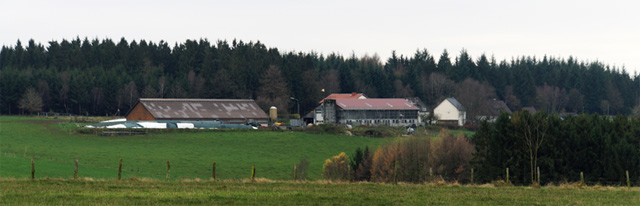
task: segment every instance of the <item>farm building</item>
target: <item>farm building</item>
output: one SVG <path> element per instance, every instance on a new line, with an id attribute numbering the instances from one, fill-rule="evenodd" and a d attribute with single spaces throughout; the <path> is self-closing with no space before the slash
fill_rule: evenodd
<path id="1" fill-rule="evenodd" d="M 137 103 L 126 115 L 126 121 L 150 121 L 173 120 L 206 121 L 217 120 L 224 124 L 243 124 L 253 120 L 260 124 L 268 125 L 268 115 L 256 104 L 254 100 L 246 99 L 173 99 L 151 98 L 141 98 Z"/>
<path id="2" fill-rule="evenodd" d="M 427 106 L 423 103 L 419 97 L 407 97 L 405 99 L 414 105 L 419 109 L 418 116 L 418 123 L 420 123 L 420 125 L 425 122 L 427 117 L 428 117 L 429 113 Z"/>
<path id="3" fill-rule="evenodd" d="M 476 119 L 481 120 L 485 120 L 489 122 L 495 122 L 495 120 L 499 117 L 502 112 L 507 112 L 505 113 L 511 114 L 512 112 L 509 107 L 508 107 L 504 101 L 494 99 L 494 100 L 489 101 L 487 107 L 480 111 L 480 113 L 476 118 Z"/>
<path id="4" fill-rule="evenodd" d="M 434 111 L 434 115 L 438 120 L 438 122 L 451 123 L 457 124 L 461 126 L 465 123 L 466 119 L 466 110 L 463 105 L 454 98 L 450 97 L 442 101 L 438 106 L 434 108 L 433 113 Z"/>
<path id="5" fill-rule="evenodd" d="M 418 114 L 419 110 L 416 106 L 405 99 L 352 99 L 339 98 L 337 99 L 325 99 L 321 105 L 316 109 L 314 122 L 319 123 L 326 123 L 375 126 L 379 125 L 394 126 L 406 126 L 418 123 Z"/>

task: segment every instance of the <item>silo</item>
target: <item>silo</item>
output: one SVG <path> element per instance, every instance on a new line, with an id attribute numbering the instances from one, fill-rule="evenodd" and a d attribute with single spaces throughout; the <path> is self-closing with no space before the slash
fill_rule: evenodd
<path id="1" fill-rule="evenodd" d="M 271 106 L 273 107 L 270 107 L 269 112 L 269 116 L 272 122 L 277 122 L 277 108 L 275 106 Z"/>

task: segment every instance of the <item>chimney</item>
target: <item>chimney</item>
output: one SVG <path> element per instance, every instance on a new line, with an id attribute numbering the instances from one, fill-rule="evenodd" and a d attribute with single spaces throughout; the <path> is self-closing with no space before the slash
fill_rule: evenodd
<path id="1" fill-rule="evenodd" d="M 357 93 L 356 92 L 352 92 L 351 96 L 356 96 Z"/>

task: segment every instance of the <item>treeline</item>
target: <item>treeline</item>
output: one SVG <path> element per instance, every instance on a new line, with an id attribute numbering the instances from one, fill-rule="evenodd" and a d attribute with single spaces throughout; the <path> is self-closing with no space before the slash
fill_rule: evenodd
<path id="1" fill-rule="evenodd" d="M 640 182 L 640 124 L 640 120 L 618 115 L 613 119 L 598 115 L 581 115 L 574 117 L 570 116 L 563 118 L 541 112 L 530 114 L 526 112 L 517 112 L 510 116 L 504 112 L 494 124 L 483 123 L 477 132 L 471 139 L 476 151 L 472 163 L 476 170 L 476 176 L 481 183 L 506 178 L 505 169 L 509 167 L 511 183 L 520 184 L 529 184 L 539 181 L 543 185 L 549 182 L 580 182 L 580 172 L 583 172 L 585 181 L 592 184 L 596 183 L 621 185 L 626 184 L 626 170 L 630 174 L 633 182 Z M 540 172 L 538 177 L 537 168 Z"/>
<path id="2" fill-rule="evenodd" d="M 564 112 L 614 114 L 629 114 L 637 104 L 640 90 L 640 79 L 636 73 L 632 77 L 623 69 L 606 66 L 597 62 L 587 63 L 571 58 L 566 59 L 526 57 L 500 61 L 483 55 L 475 60 L 463 49 L 458 56 L 450 56 L 446 50 L 437 59 L 426 50 L 419 50 L 411 57 L 393 55 L 383 63 L 377 56 L 344 56 L 337 54 L 322 55 L 317 53 L 281 52 L 276 48 L 268 48 L 260 42 L 226 41 L 190 40 L 171 46 L 166 42 L 128 41 L 122 37 L 119 41 L 77 38 L 72 40 L 50 41 L 47 46 L 30 41 L 24 46 L 19 40 L 15 46 L 3 46 L 0 52 L 0 114 L 15 114 L 33 112 L 33 108 L 22 105 L 20 100 L 34 95 L 26 95 L 28 88 L 33 88 L 41 97 L 41 108 L 36 110 L 95 115 L 123 115 L 141 97 L 184 98 L 244 98 L 257 99 L 262 107 L 277 105 L 283 113 L 293 112 L 297 102 L 291 98 L 299 100 L 301 111 L 309 111 L 329 92 L 338 93 L 363 92 L 370 97 L 419 97 L 432 108 L 444 98 L 454 96 L 468 108 L 468 116 L 482 112 L 483 104 L 492 99 L 503 99 L 514 111 L 528 105 L 553 113 Z"/>

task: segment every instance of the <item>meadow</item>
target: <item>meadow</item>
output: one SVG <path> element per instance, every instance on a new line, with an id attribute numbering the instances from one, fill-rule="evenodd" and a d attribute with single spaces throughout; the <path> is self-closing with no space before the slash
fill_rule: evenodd
<path id="1" fill-rule="evenodd" d="M 256 165 L 256 177 L 277 180 L 287 180 L 292 178 L 293 164 L 305 157 L 309 162 L 308 179 L 313 180 L 321 179 L 323 161 L 342 152 L 353 153 L 357 147 L 363 148 L 367 146 L 374 148 L 387 139 L 352 136 L 326 135 L 284 131 L 262 131 L 220 130 L 189 132 L 177 131 L 130 136 L 103 136 L 92 134 L 82 134 L 75 132 L 76 124 L 68 121 L 22 117 L 0 117 L 0 177 L 10 177 L 23 178 L 30 177 L 30 158 L 35 157 L 36 178 L 73 178 L 74 159 L 77 155 L 80 163 L 79 170 L 79 177 L 104 178 L 117 178 L 118 159 L 123 158 L 123 178 L 149 178 L 164 179 L 166 175 L 166 160 L 171 161 L 171 180 L 200 178 L 207 179 L 211 178 L 212 163 L 216 161 L 216 179 L 242 179 L 250 177 L 252 165 Z"/>
<path id="2" fill-rule="evenodd" d="M 578 187 L 570 185 L 556 186 L 548 186 L 540 188 L 522 187 L 497 187 L 488 184 L 484 185 L 464 186 L 452 184 L 400 184 L 396 185 L 379 183 L 330 183 L 321 181 L 303 182 L 261 180 L 257 182 L 230 180 L 213 182 L 205 180 L 196 180 L 167 181 L 149 179 L 103 180 L 84 179 L 80 180 L 66 179 L 40 179 L 36 180 L 0 178 L 0 204 L 5 205 L 178 205 L 359 205 L 638 205 L 640 201 L 640 188 L 634 188 L 593 186 L 585 187 Z"/>
<path id="3" fill-rule="evenodd" d="M 640 205 L 640 187 L 580 186 L 576 184 L 553 185 L 540 187 L 507 186 L 503 184 L 461 185 L 441 182 L 420 184 L 363 183 L 334 183 L 321 180 L 322 164 L 324 160 L 341 152 L 351 153 L 358 147 L 368 146 L 374 148 L 392 138 L 378 138 L 313 134 L 285 131 L 204 130 L 192 131 L 173 131 L 132 136 L 102 136 L 77 132 L 78 124 L 69 121 L 23 117 L 0 117 L 0 205 L 176 205 L 195 204 L 218 205 L 385 205 L 633 205 Z M 298 162 L 302 157 L 310 161 L 308 181 L 291 181 L 293 164 Z M 79 179 L 73 179 L 74 156 L 79 158 Z M 117 168 L 120 157 L 123 161 L 122 180 L 117 181 Z M 36 172 L 34 181 L 30 179 L 31 161 L 32 156 L 35 161 Z M 167 159 L 171 161 L 171 177 L 169 181 L 165 181 Z M 216 181 L 211 181 L 211 162 L 216 162 Z M 256 164 L 256 182 L 250 181 L 251 167 Z"/>

